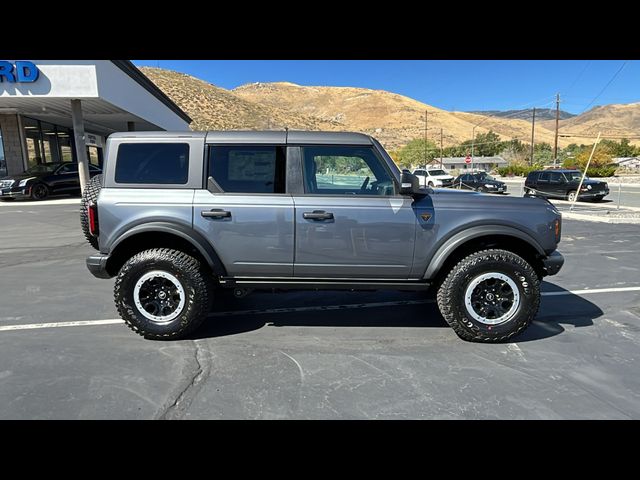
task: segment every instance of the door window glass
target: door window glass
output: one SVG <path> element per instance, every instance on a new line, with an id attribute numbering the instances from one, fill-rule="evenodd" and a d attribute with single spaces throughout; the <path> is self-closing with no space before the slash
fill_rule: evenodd
<path id="1" fill-rule="evenodd" d="M 225 193 L 285 193 L 285 148 L 280 146 L 215 146 L 210 148 L 209 163 L 209 174 Z"/>
<path id="2" fill-rule="evenodd" d="M 309 146 L 303 148 L 303 164 L 305 189 L 306 193 L 332 195 L 395 195 L 395 184 L 391 176 L 371 147 L 349 146 Z"/>

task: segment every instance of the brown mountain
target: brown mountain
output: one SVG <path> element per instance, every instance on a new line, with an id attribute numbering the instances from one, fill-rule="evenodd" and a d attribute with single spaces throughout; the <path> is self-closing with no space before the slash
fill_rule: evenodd
<path id="1" fill-rule="evenodd" d="M 638 137 L 640 130 L 640 103 L 633 103 L 629 104 L 613 104 L 596 107 L 580 115 L 560 121 L 559 133 L 575 135 L 566 139 L 571 143 L 586 144 L 593 143 L 594 139 L 601 130 L 602 135 L 621 138 L 626 137 Z M 548 128 L 552 128 L 553 122 L 545 121 L 542 125 Z M 630 138 L 631 143 L 640 144 L 640 138 Z"/>
<path id="2" fill-rule="evenodd" d="M 143 66 L 140 70 L 179 106 L 193 118 L 191 126 L 192 130 L 281 129 L 288 127 L 294 129 L 307 129 L 311 130 L 332 129 L 339 125 L 334 122 L 326 122 L 318 119 L 279 108 L 245 100 L 227 90 L 215 86 L 192 76 L 173 71 Z"/>
<path id="3" fill-rule="evenodd" d="M 347 87 L 322 87 L 302 86 L 286 82 L 246 84 L 233 90 L 222 89 L 189 75 L 157 68 L 143 67 L 142 71 L 174 101 L 192 117 L 191 129 L 198 130 L 256 129 L 284 129 L 357 131 L 373 135 L 389 150 L 397 149 L 415 138 L 423 138 L 425 125 L 425 111 L 428 111 L 428 138 L 439 144 L 441 128 L 444 146 L 454 145 L 472 138 L 473 125 L 482 124 L 474 130 L 476 135 L 492 129 L 504 139 L 518 138 L 524 141 L 530 141 L 531 127 L 528 121 L 508 118 L 490 117 L 470 113 L 446 111 L 404 96 L 386 91 Z M 542 125 L 536 124 L 536 141 L 553 142 L 553 133 Z M 560 138 L 560 145 L 564 146 L 573 140 Z"/>

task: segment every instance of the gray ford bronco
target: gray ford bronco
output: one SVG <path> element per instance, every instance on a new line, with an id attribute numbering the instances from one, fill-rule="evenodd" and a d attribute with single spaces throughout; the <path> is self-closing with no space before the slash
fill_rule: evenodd
<path id="1" fill-rule="evenodd" d="M 437 302 L 444 319 L 464 340 L 486 342 L 506 341 L 525 329 L 539 310 L 541 277 L 558 273 L 564 259 L 556 250 L 561 234 L 561 214 L 545 199 L 501 197 L 449 189 L 420 189 L 416 176 L 399 170 L 377 140 L 364 134 L 325 132 L 236 132 L 141 132 L 113 134 L 108 138 L 103 176 L 96 176 L 83 194 L 81 218 L 86 237 L 99 253 L 87 258 L 87 268 L 98 278 L 116 277 L 114 295 L 118 312 L 131 329 L 149 339 L 183 338 L 200 325 L 217 299 L 225 296 L 225 289 L 239 297 L 252 290 L 319 289 L 437 291 Z"/>

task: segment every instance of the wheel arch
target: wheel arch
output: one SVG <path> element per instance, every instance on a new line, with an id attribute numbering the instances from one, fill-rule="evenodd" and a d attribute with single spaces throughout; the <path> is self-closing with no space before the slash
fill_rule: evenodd
<path id="1" fill-rule="evenodd" d="M 109 257 L 106 268 L 110 275 L 116 275 L 124 263 L 135 254 L 145 250 L 156 248 L 170 248 L 183 251 L 191 254 L 209 266 L 216 276 L 226 276 L 226 270 L 213 246 L 200 234 L 185 226 L 166 222 L 150 222 L 136 226 L 119 236 L 112 244 L 109 250 Z"/>
<path id="2" fill-rule="evenodd" d="M 433 256 L 424 274 L 424 278 L 430 280 L 438 278 L 460 260 L 466 256 L 477 251 L 489 248 L 499 248 L 516 253 L 528 261 L 540 276 L 543 270 L 542 258 L 545 254 L 544 250 L 535 239 L 528 234 L 513 227 L 502 225 L 488 225 L 484 226 L 476 226 L 457 233 L 453 235 L 442 243 Z"/>

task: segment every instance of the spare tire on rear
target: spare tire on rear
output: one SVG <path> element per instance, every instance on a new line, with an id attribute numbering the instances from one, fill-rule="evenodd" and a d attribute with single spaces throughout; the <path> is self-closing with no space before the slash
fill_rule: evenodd
<path id="1" fill-rule="evenodd" d="M 97 250 L 99 249 L 98 242 L 98 238 L 90 233 L 89 222 L 87 207 L 92 204 L 96 203 L 100 191 L 102 187 L 102 174 L 98 174 L 91 178 L 90 182 L 87 185 L 82 195 L 80 213 L 81 227 L 85 237 L 91 246 Z"/>

